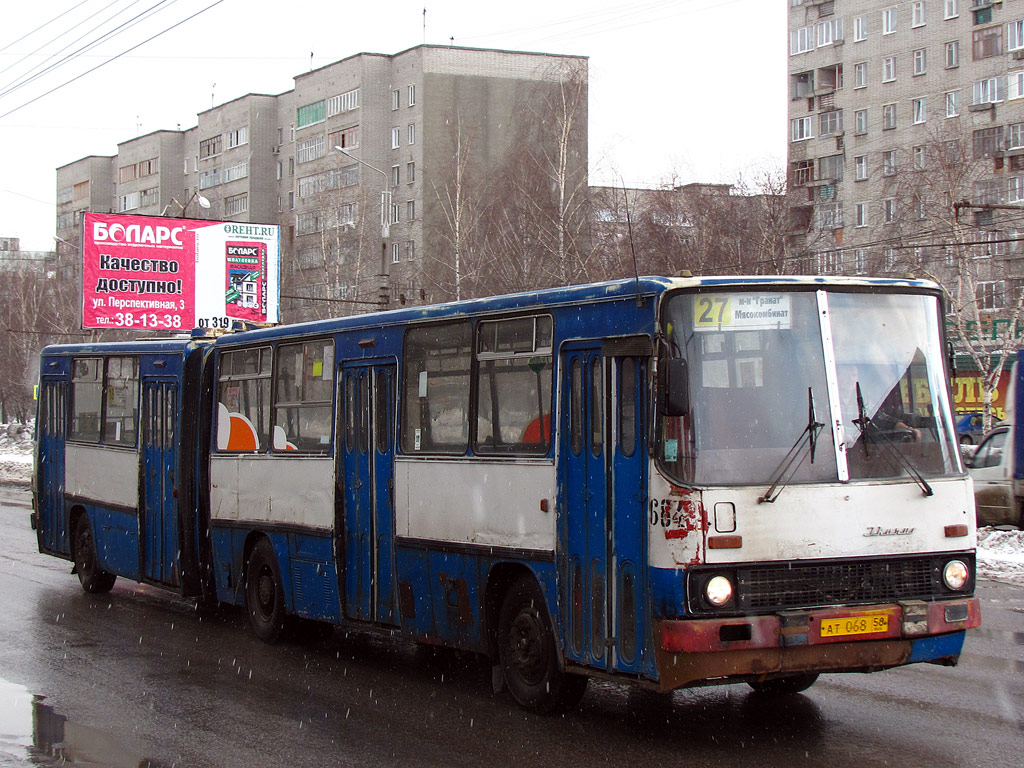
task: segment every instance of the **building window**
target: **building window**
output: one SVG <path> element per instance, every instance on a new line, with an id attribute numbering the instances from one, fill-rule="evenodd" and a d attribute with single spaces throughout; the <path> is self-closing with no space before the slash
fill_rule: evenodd
<path id="1" fill-rule="evenodd" d="M 298 142 L 296 146 L 296 163 L 301 164 L 313 161 L 322 157 L 326 154 L 326 142 L 324 134 L 319 134 Z"/>
<path id="2" fill-rule="evenodd" d="M 867 156 L 857 156 L 854 158 L 855 172 L 855 180 L 858 181 L 868 180 L 868 169 Z"/>
<path id="3" fill-rule="evenodd" d="M 893 34 L 896 30 L 897 12 L 897 7 L 890 7 L 882 11 L 882 34 L 884 35 Z"/>
<path id="4" fill-rule="evenodd" d="M 819 136 L 826 136 L 835 134 L 842 131 L 842 110 L 835 110 L 819 114 Z"/>
<path id="5" fill-rule="evenodd" d="M 73 200 L 79 200 L 87 198 L 89 194 L 89 181 L 85 181 L 74 185 L 73 190 Z"/>
<path id="6" fill-rule="evenodd" d="M 132 192 L 127 194 L 120 196 L 120 205 L 119 210 L 122 212 L 133 210 L 139 207 L 139 192 Z"/>
<path id="7" fill-rule="evenodd" d="M 818 252 L 817 257 L 817 269 L 819 274 L 833 274 L 839 272 L 842 260 L 841 251 L 835 250 Z"/>
<path id="8" fill-rule="evenodd" d="M 1002 25 L 995 26 L 974 30 L 972 34 L 972 55 L 974 60 L 978 60 L 1002 54 Z"/>
<path id="9" fill-rule="evenodd" d="M 199 148 L 199 158 L 203 159 L 219 155 L 222 151 L 223 138 L 220 134 L 216 136 L 200 141 Z"/>
<path id="10" fill-rule="evenodd" d="M 399 263 L 400 259 L 400 243 L 392 243 L 391 248 L 392 259 L 392 263 Z"/>
<path id="11" fill-rule="evenodd" d="M 392 90 L 392 110 L 397 110 L 400 108 L 401 98 L 401 94 L 399 89 Z"/>
<path id="12" fill-rule="evenodd" d="M 959 67 L 959 41 L 950 41 L 945 43 L 945 66 L 947 69 Z"/>
<path id="13" fill-rule="evenodd" d="M 322 231 L 322 219 L 320 211 L 309 211 L 297 214 L 296 219 L 296 235 L 305 235 Z"/>
<path id="14" fill-rule="evenodd" d="M 912 157 L 913 169 L 917 171 L 924 170 L 926 166 L 926 147 L 919 145 L 912 148 Z"/>
<path id="15" fill-rule="evenodd" d="M 997 150 L 1001 149 L 1002 141 L 1002 126 L 996 126 L 992 127 L 973 131 L 973 155 L 974 159 L 993 156 Z"/>
<path id="16" fill-rule="evenodd" d="M 867 269 L 867 253 L 866 249 L 860 248 L 854 250 L 855 269 L 857 273 L 864 273 Z"/>
<path id="17" fill-rule="evenodd" d="M 391 149 L 398 149 L 401 145 L 401 133 L 400 128 L 394 126 L 391 130 Z"/>
<path id="18" fill-rule="evenodd" d="M 235 130 L 227 133 L 227 145 L 229 149 L 244 145 L 248 143 L 248 126 L 243 126 Z"/>
<path id="19" fill-rule="evenodd" d="M 793 161 L 791 165 L 791 186 L 802 186 L 807 184 L 814 180 L 814 160 L 808 159 Z M 602 218 L 603 221 L 616 221 L 615 217 L 611 215 L 611 218 Z"/>
<path id="20" fill-rule="evenodd" d="M 897 122 L 896 104 L 887 104 L 882 106 L 882 130 L 891 130 L 896 128 Z"/>
<path id="21" fill-rule="evenodd" d="M 893 223 L 895 220 L 895 212 L 896 208 L 894 199 L 890 198 L 882 201 L 882 214 L 884 223 Z"/>
<path id="22" fill-rule="evenodd" d="M 892 271 L 896 269 L 897 256 L 897 252 L 895 248 L 888 247 L 883 250 L 884 269 L 887 271 Z"/>
<path id="23" fill-rule="evenodd" d="M 392 186 L 398 186 L 400 183 L 400 165 L 393 165 L 391 171 L 391 182 Z"/>
<path id="24" fill-rule="evenodd" d="M 926 23 L 926 5 L 924 0 L 917 0 L 912 3 L 912 20 L 911 27 L 917 27 L 924 26 Z"/>
<path id="25" fill-rule="evenodd" d="M 807 52 L 813 49 L 814 45 L 814 26 L 807 26 L 791 31 L 791 55 L 795 55 Z"/>
<path id="26" fill-rule="evenodd" d="M 1007 200 L 1011 203 L 1018 203 L 1024 201 L 1024 176 L 1008 177 L 1008 191 Z"/>
<path id="27" fill-rule="evenodd" d="M 1005 306 L 1005 283 L 1001 280 L 996 281 L 983 281 L 978 283 L 976 287 L 976 298 L 978 309 L 983 310 L 991 310 L 1000 309 Z"/>
<path id="28" fill-rule="evenodd" d="M 359 146 L 359 126 L 352 126 L 347 128 L 331 132 L 328 136 L 328 141 L 331 151 L 335 151 L 338 147 L 344 150 L 350 150 Z"/>
<path id="29" fill-rule="evenodd" d="M 119 167 L 119 173 L 118 177 L 119 183 L 126 183 L 135 180 L 137 176 L 137 166 L 134 164 Z"/>
<path id="30" fill-rule="evenodd" d="M 58 205 L 66 204 L 72 202 L 72 196 L 73 192 L 72 187 L 68 186 L 60 189 L 58 192 L 56 201 Z"/>
<path id="31" fill-rule="evenodd" d="M 337 210 L 336 214 L 337 218 L 337 225 L 340 227 L 353 225 L 356 223 L 358 211 L 358 204 L 354 202 L 340 205 Z"/>
<path id="32" fill-rule="evenodd" d="M 343 112 L 352 110 L 359 107 L 359 88 L 347 92 L 330 98 L 327 103 L 327 116 L 330 117 Z"/>
<path id="33" fill-rule="evenodd" d="M 882 153 L 882 172 L 883 176 L 892 176 L 896 174 L 896 150 L 889 150 Z"/>
<path id="34" fill-rule="evenodd" d="M 156 157 L 138 162 L 138 177 L 140 178 L 156 174 L 158 170 L 158 162 Z"/>
<path id="35" fill-rule="evenodd" d="M 959 116 L 959 91 L 951 91 L 945 93 L 946 116 L 947 118 Z"/>
<path id="36" fill-rule="evenodd" d="M 866 227 L 868 224 L 868 203 L 857 203 L 855 206 L 855 227 Z"/>
<path id="37" fill-rule="evenodd" d="M 837 17 L 818 24 L 818 38 L 817 43 L 818 47 L 830 45 L 837 41 L 843 40 L 843 30 L 842 17 Z"/>
<path id="38" fill-rule="evenodd" d="M 337 169 L 332 169 L 328 171 L 328 189 L 334 189 L 341 188 L 355 185 L 359 183 L 359 168 L 358 164 L 351 164 Z"/>
<path id="39" fill-rule="evenodd" d="M 921 124 L 926 122 L 926 98 L 924 97 L 912 99 L 913 124 Z"/>
<path id="40" fill-rule="evenodd" d="M 415 84 L 411 84 L 407 86 L 407 104 L 410 108 L 416 104 L 416 88 Z"/>
<path id="41" fill-rule="evenodd" d="M 406 241 L 406 260 L 409 261 L 413 260 L 415 256 L 415 241 L 411 240 Z"/>
<path id="42" fill-rule="evenodd" d="M 326 172 L 309 176 L 301 177 L 297 180 L 297 194 L 300 199 L 323 192 L 326 188 L 327 176 Z"/>
<path id="43" fill-rule="evenodd" d="M 416 216 L 416 208 L 414 199 L 407 202 L 407 212 L 406 214 L 407 220 L 411 221 L 415 220 Z"/>
<path id="44" fill-rule="evenodd" d="M 248 177 L 248 160 L 244 160 L 228 166 L 224 167 L 223 181 L 226 182 Z"/>
<path id="45" fill-rule="evenodd" d="M 958 5 L 959 0 L 944 0 L 944 18 L 947 19 L 958 17 L 959 14 Z"/>
<path id="46" fill-rule="evenodd" d="M 818 228 L 824 230 L 842 228 L 843 224 L 842 219 L 842 210 L 841 203 L 837 202 L 820 204 L 816 211 Z"/>
<path id="47" fill-rule="evenodd" d="M 1024 148 L 1024 122 L 1019 122 L 1008 126 L 1007 137 L 1007 149 L 1017 149 Z"/>
<path id="48" fill-rule="evenodd" d="M 324 99 L 319 101 L 298 107 L 296 115 L 296 128 L 301 129 L 322 122 L 326 120 L 326 103 Z"/>
<path id="49" fill-rule="evenodd" d="M 234 195 L 228 196 L 224 199 L 224 212 L 226 216 L 231 216 L 240 214 L 246 212 L 248 208 L 248 193 L 242 193 Z"/>
<path id="50" fill-rule="evenodd" d="M 1002 78 L 996 76 L 974 82 L 973 91 L 973 104 L 996 103 L 1002 101 L 1003 95 L 1002 82 Z"/>
<path id="51" fill-rule="evenodd" d="M 867 86 L 868 66 L 866 62 L 854 64 L 854 89 L 864 88 Z"/>
<path id="52" fill-rule="evenodd" d="M 415 164 L 416 163 L 412 162 L 407 163 L 407 168 L 406 177 L 407 183 L 413 183 L 415 180 Z"/>
<path id="53" fill-rule="evenodd" d="M 860 135 L 866 134 L 868 131 L 868 110 L 866 109 L 855 111 L 855 134 Z"/>
<path id="54" fill-rule="evenodd" d="M 401 207 L 399 203 L 392 203 L 390 207 L 390 215 L 391 213 L 390 223 L 399 223 L 401 219 L 400 213 Z"/>
<path id="55" fill-rule="evenodd" d="M 913 52 L 913 76 L 919 76 L 925 74 L 927 67 L 927 49 L 918 49 Z"/>
<path id="56" fill-rule="evenodd" d="M 407 130 L 407 144 L 411 145 L 415 144 L 415 139 L 416 135 L 415 128 L 415 124 L 409 124 Z"/>
<path id="57" fill-rule="evenodd" d="M 141 191 L 139 203 L 141 208 L 142 207 L 159 204 L 159 187 L 153 187 Z"/>
<path id="58" fill-rule="evenodd" d="M 1008 72 L 1007 77 L 1007 99 L 1016 99 L 1024 97 L 1024 70 Z"/>
<path id="59" fill-rule="evenodd" d="M 844 155 L 838 155 L 826 156 L 818 159 L 818 179 L 838 182 L 843 180 L 843 165 Z"/>
<path id="60" fill-rule="evenodd" d="M 867 16 L 859 16 L 854 19 L 854 41 L 857 42 L 862 41 L 867 39 Z"/>
<path id="61" fill-rule="evenodd" d="M 1011 21 L 1007 26 L 1007 49 L 1011 51 L 1024 49 L 1024 20 Z"/>
<path id="62" fill-rule="evenodd" d="M 796 142 L 813 138 L 813 125 L 811 116 L 796 118 L 791 120 L 791 141 Z"/>
<path id="63" fill-rule="evenodd" d="M 883 58 L 882 78 L 882 82 L 891 82 L 896 80 L 896 57 L 893 56 Z"/>
<path id="64" fill-rule="evenodd" d="M 199 187 L 201 189 L 205 189 L 221 184 L 221 170 L 219 167 L 200 172 Z"/>
<path id="65" fill-rule="evenodd" d="M 975 181 L 973 193 L 975 203 L 986 205 L 996 205 L 1002 203 L 1003 183 L 998 179 L 987 179 Z"/>

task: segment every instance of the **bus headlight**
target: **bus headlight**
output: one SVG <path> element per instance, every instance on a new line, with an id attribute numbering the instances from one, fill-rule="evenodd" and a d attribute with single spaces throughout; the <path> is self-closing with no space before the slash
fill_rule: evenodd
<path id="1" fill-rule="evenodd" d="M 716 607 L 721 607 L 730 602 L 733 596 L 733 586 L 730 580 L 723 576 L 718 575 L 709 579 L 705 585 L 705 594 L 707 599 L 710 604 Z"/>
<path id="2" fill-rule="evenodd" d="M 961 560 L 951 560 L 945 566 L 943 570 L 943 580 L 947 588 L 956 591 L 963 589 L 969 578 L 969 570 L 967 565 Z"/>

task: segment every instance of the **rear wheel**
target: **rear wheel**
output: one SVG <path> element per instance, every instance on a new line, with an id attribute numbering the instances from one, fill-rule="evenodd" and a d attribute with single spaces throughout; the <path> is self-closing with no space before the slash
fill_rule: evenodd
<path id="1" fill-rule="evenodd" d="M 747 683 L 756 693 L 768 695 L 788 695 L 801 692 L 811 687 L 820 676 L 816 673 L 803 673 L 763 681 Z"/>
<path id="2" fill-rule="evenodd" d="M 246 606 L 253 631 L 264 642 L 273 644 L 279 640 L 284 629 L 285 613 L 284 598 L 279 568 L 273 548 L 268 539 L 261 538 L 255 545 L 250 553 L 246 570 Z"/>
<path id="3" fill-rule="evenodd" d="M 559 668 L 557 651 L 549 617 L 542 594 L 533 577 L 523 577 L 514 583 L 506 594 L 500 611 L 498 649 L 504 679 L 512 696 L 521 707 L 540 714 L 550 714 L 576 706 L 585 694 L 587 677 L 569 674 Z"/>
<path id="4" fill-rule="evenodd" d="M 116 580 L 116 576 L 103 570 L 99 566 L 95 542 L 88 515 L 82 514 L 78 519 L 75 526 L 74 541 L 74 557 L 75 569 L 83 589 L 89 593 L 102 593 L 110 591 Z"/>

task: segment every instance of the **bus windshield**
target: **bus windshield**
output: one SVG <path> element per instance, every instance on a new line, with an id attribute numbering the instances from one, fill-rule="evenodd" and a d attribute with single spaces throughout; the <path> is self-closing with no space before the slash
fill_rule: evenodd
<path id="1" fill-rule="evenodd" d="M 806 291 L 796 292 L 768 289 L 673 295 L 665 301 L 663 320 L 668 357 L 686 360 L 686 382 L 673 379 L 669 386 L 687 388 L 689 405 L 684 415 L 660 416 L 657 453 L 660 465 L 673 480 L 684 484 L 735 485 L 774 483 L 784 474 L 786 484 L 889 478 L 934 477 L 961 472 L 945 385 L 937 298 L 922 294 Z"/>

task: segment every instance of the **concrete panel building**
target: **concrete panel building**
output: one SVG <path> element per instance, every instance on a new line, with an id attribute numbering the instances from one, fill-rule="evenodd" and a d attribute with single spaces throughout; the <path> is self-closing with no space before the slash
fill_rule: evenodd
<path id="1" fill-rule="evenodd" d="M 159 131 L 122 142 L 113 158 L 85 158 L 57 169 L 58 205 L 57 235 L 69 243 L 79 243 L 82 210 L 218 219 L 275 224 L 282 226 L 282 317 L 287 321 L 342 314 L 401 303 L 421 303 L 439 298 L 423 275 L 445 238 L 438 233 L 449 225 L 439 196 L 453 171 L 453 129 L 473 137 L 474 162 L 481 173 L 508 162 L 523 122 L 535 121 L 540 101 L 570 71 L 586 73 L 585 57 L 422 45 L 393 55 L 361 53 L 294 77 L 294 89 L 277 95 L 248 94 L 200 113 L 195 126 L 183 131 Z M 581 132 L 577 132 L 571 155 L 585 181 L 587 160 L 585 97 Z M 87 184 L 88 197 L 74 197 L 80 184 Z"/>

